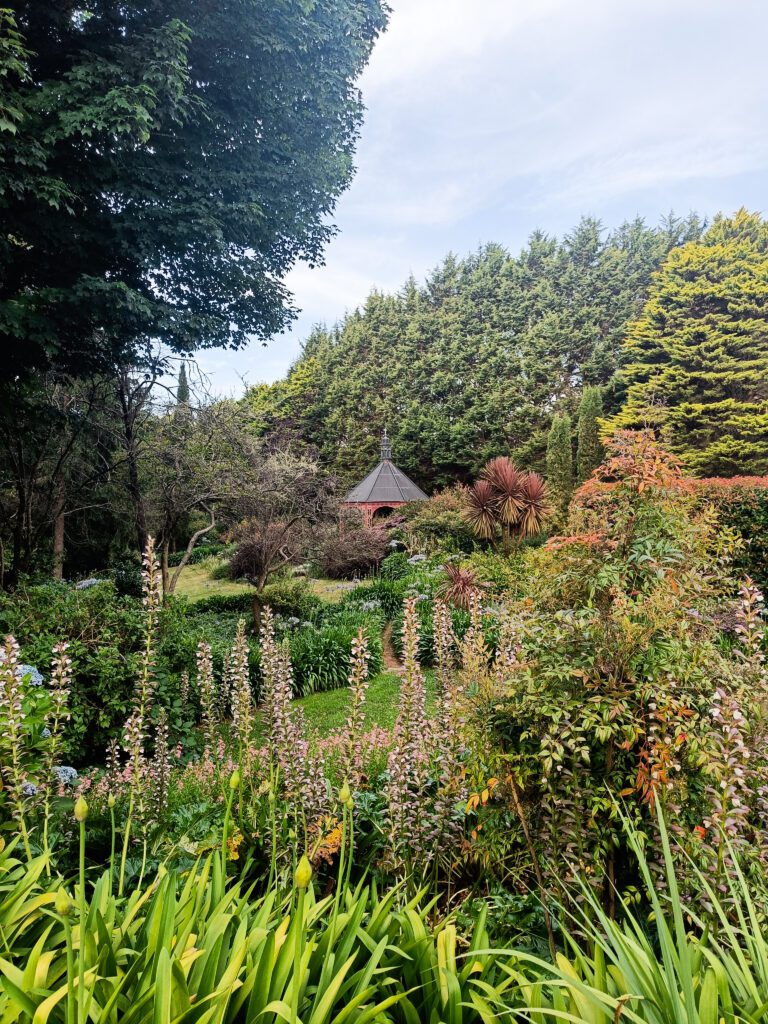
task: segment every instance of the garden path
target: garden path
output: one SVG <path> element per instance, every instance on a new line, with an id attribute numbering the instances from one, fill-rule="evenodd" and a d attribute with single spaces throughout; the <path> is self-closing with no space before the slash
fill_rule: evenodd
<path id="1" fill-rule="evenodd" d="M 389 621 L 384 629 L 382 636 L 384 669 L 387 672 L 393 672 L 399 674 L 403 673 L 403 667 L 396 655 L 392 643 L 392 625 Z"/>

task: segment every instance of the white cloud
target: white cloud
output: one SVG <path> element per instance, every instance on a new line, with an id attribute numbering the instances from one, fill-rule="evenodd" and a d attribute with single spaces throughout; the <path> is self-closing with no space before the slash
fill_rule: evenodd
<path id="1" fill-rule="evenodd" d="M 763 124 L 768 101 L 768 79 L 762 74 L 768 10 L 762 0 L 541 0 L 395 0 L 390 28 L 378 44 L 360 84 L 369 109 L 359 148 L 357 177 L 335 211 L 340 233 L 328 248 L 324 268 L 296 267 L 287 280 L 303 313 L 288 338 L 236 358 L 237 369 L 250 368 L 251 379 L 280 375 L 299 351 L 299 343 L 316 320 L 333 322 L 364 300 L 371 287 L 397 288 L 411 271 L 421 276 L 450 249 L 460 253 L 490 238 L 517 249 L 534 226 L 557 232 L 571 226 L 581 213 L 594 213 L 612 222 L 640 212 L 653 219 L 673 208 L 686 213 L 695 202 L 704 215 L 742 203 L 759 208 L 765 201 L 762 183 L 768 169 L 768 137 Z M 235 383 L 224 354 L 217 355 L 214 383 L 226 390 Z"/>

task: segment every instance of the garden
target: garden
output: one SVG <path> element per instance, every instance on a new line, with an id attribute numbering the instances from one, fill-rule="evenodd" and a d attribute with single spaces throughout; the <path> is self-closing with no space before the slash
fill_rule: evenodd
<path id="1" fill-rule="evenodd" d="M 762 594 L 742 568 L 751 558 L 748 540 L 712 487 L 694 483 L 648 433 L 615 434 L 593 476 L 574 493 L 561 533 L 547 527 L 555 508 L 542 479 L 501 458 L 490 461 L 475 484 L 405 508 L 389 528 L 393 544 L 373 574 L 337 585 L 284 574 L 253 598 L 253 588 L 191 599 L 181 591 L 163 596 L 161 567 L 151 538 L 144 554 L 139 597 L 114 578 L 31 584 L 0 601 L 2 754 L 2 1020 L 40 1021 L 393 1021 L 592 1020 L 679 1021 L 762 1020 L 768 1000 L 765 939 L 768 686 Z M 212 578 L 238 551 L 221 545 L 195 559 Z"/>
<path id="2" fill-rule="evenodd" d="M 446 4 L 444 0 L 14 0 L 0 15 L 0 1024 L 768 1024 L 768 220 L 746 207 L 723 213 L 723 202 L 760 200 L 760 76 L 744 54 L 764 40 L 756 4 L 670 13 L 668 4 Z M 642 75 L 626 57 L 628 37 L 642 42 Z"/>

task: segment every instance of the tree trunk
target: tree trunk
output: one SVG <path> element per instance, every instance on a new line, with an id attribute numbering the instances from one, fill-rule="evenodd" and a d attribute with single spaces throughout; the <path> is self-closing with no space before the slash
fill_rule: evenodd
<path id="1" fill-rule="evenodd" d="M 140 399 L 131 390 L 131 385 L 127 370 L 122 370 L 119 377 L 118 393 L 122 414 L 123 438 L 128 474 L 128 492 L 134 512 L 136 535 L 139 553 L 143 553 L 146 547 L 148 533 L 145 508 L 139 476 L 139 457 L 136 433 L 136 421 L 139 410 L 146 399 L 145 395 Z"/>
<path id="2" fill-rule="evenodd" d="M 192 552 L 199 539 L 206 535 L 215 525 L 215 511 L 203 506 L 212 519 L 209 525 L 195 532 L 190 539 L 184 554 L 172 577 L 170 576 L 168 568 L 168 541 L 163 542 L 163 590 L 164 596 L 172 594 L 175 590 L 179 578 L 183 568 L 187 565 Z"/>
<path id="3" fill-rule="evenodd" d="M 139 480 L 138 465 L 138 458 L 135 443 L 135 438 L 132 434 L 126 438 L 127 444 L 126 451 L 129 477 L 128 490 L 134 509 L 138 550 L 142 553 L 146 548 L 148 534 L 145 508 Z"/>
<path id="4" fill-rule="evenodd" d="M 18 479 L 16 485 L 17 506 L 13 534 L 13 550 L 11 568 L 9 575 L 9 585 L 12 590 L 17 585 L 19 577 L 28 568 L 28 543 L 24 542 L 28 540 L 27 523 L 31 517 L 30 506 L 31 501 L 29 489 L 25 485 L 25 480 Z"/>
<path id="5" fill-rule="evenodd" d="M 63 569 L 65 557 L 65 498 L 61 492 L 57 503 L 54 521 L 53 542 L 53 579 L 59 581 L 63 579 Z"/>
<path id="6" fill-rule="evenodd" d="M 170 591 L 169 566 L 169 540 L 164 536 L 161 548 L 161 568 L 162 590 L 164 595 L 167 595 Z"/>

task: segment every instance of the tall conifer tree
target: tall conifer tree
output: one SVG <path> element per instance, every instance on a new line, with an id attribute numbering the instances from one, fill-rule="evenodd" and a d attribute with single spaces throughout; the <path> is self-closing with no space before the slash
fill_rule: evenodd
<path id="1" fill-rule="evenodd" d="M 546 461 L 547 471 L 547 482 L 552 506 L 555 512 L 555 521 L 557 525 L 562 525 L 567 517 L 567 510 L 573 492 L 574 480 L 571 433 L 572 429 L 571 419 L 568 414 L 557 414 L 553 419 L 548 438 Z"/>
<path id="2" fill-rule="evenodd" d="M 590 477 L 593 471 L 602 462 L 603 454 L 603 448 L 600 438 L 598 421 L 603 415 L 602 393 L 600 387 L 590 386 L 584 389 L 578 411 L 577 436 L 577 481 L 581 483 Z"/>
<path id="3" fill-rule="evenodd" d="M 653 427 L 693 471 L 703 476 L 768 473 L 768 222 L 742 208 L 731 218 L 718 216 L 703 238 L 670 252 L 657 277 L 641 318 L 630 326 L 624 348 L 623 380 L 628 387 L 626 405 L 609 423 L 607 429 Z"/>
<path id="4" fill-rule="evenodd" d="M 185 362 L 182 361 L 179 373 L 178 379 L 176 399 L 179 406 L 189 406 L 190 392 Z"/>

